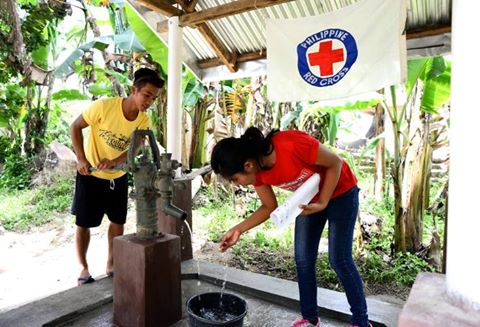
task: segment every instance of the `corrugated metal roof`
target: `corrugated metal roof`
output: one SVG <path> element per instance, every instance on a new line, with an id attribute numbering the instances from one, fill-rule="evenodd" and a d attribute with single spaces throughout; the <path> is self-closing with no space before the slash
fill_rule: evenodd
<path id="1" fill-rule="evenodd" d="M 299 0 L 266 8 L 262 8 L 237 15 L 211 21 L 207 23 L 214 33 L 225 45 L 229 51 L 241 54 L 265 49 L 266 40 L 265 35 L 265 19 L 295 18 L 319 15 L 334 11 L 357 2 L 353 0 Z M 407 31 L 417 30 L 440 25 L 450 25 L 451 17 L 451 0 L 410 0 L 407 12 Z M 232 2 L 228 0 L 199 0 L 196 6 L 197 11 L 203 10 Z M 205 51 L 200 53 L 202 59 L 217 57 L 214 53 Z M 190 28 L 186 28 L 186 35 L 190 35 Z M 209 45 L 203 40 L 207 49 Z M 197 37 L 202 37 L 198 33 Z"/>
<path id="2" fill-rule="evenodd" d="M 266 47 L 266 35 L 265 20 L 271 18 L 295 18 L 319 15 L 337 10 L 355 3 L 360 0 L 297 0 L 265 8 L 261 8 L 236 15 L 210 21 L 206 23 L 216 37 L 230 53 L 243 54 L 255 52 L 261 53 Z M 407 0 L 407 21 L 406 28 L 407 32 L 419 31 L 439 26 L 451 26 L 451 0 Z M 197 29 L 186 27 L 184 31 L 184 37 L 187 61 L 192 63 L 208 59 L 217 58 L 217 54 L 211 48 L 203 36 Z M 417 55 L 429 55 L 449 52 L 450 43 L 448 38 L 438 36 L 431 41 L 442 44 L 433 46 L 434 50 L 429 49 L 428 43 L 416 41 L 412 43 L 415 49 L 420 49 Z M 200 11 L 234 2 L 234 0 L 199 0 L 196 5 L 195 10 Z M 166 19 L 163 15 L 155 14 L 157 17 L 156 22 Z M 199 67 L 191 67 L 197 74 L 201 75 Z M 134 4 L 136 0 L 128 0 Z M 225 69 L 219 68 L 220 73 Z M 151 27 L 156 27 L 155 22 Z"/>

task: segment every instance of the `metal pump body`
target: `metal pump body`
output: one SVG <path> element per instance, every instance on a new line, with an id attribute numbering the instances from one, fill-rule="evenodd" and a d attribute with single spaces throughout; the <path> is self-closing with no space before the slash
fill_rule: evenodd
<path id="1" fill-rule="evenodd" d="M 133 173 L 134 185 L 134 191 L 131 192 L 130 197 L 135 199 L 136 205 L 137 237 L 141 239 L 150 239 L 163 236 L 158 230 L 157 215 L 157 198 L 159 198 L 159 209 L 166 214 L 180 219 L 185 220 L 187 216 L 185 212 L 172 204 L 172 199 L 174 192 L 174 186 L 175 170 L 181 166 L 179 162 L 171 159 L 171 153 L 159 154 L 159 150 L 152 130 L 135 130 L 132 135 L 128 153 L 128 170 Z M 148 139 L 151 151 L 151 157 L 147 152 L 137 153 L 142 146 L 146 137 Z"/>

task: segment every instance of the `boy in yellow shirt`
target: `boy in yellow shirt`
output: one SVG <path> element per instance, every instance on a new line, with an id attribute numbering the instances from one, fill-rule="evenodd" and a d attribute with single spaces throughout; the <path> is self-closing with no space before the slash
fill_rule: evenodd
<path id="1" fill-rule="evenodd" d="M 112 246 L 114 237 L 123 235 L 127 212 L 128 189 L 126 172 L 117 170 L 107 170 L 125 162 L 132 132 L 136 129 L 147 129 L 150 125 L 145 111 L 154 103 L 164 82 L 155 71 L 147 68 L 141 68 L 135 72 L 133 85 L 131 94 L 126 98 L 118 97 L 98 100 L 94 102 L 80 115 L 75 120 L 70 127 L 72 143 L 77 157 L 77 173 L 74 197 L 72 207 L 72 212 L 76 217 L 77 228 L 75 238 L 77 255 L 82 268 L 78 280 L 78 285 L 94 282 L 94 278 L 90 275 L 86 256 L 90 238 L 90 228 L 99 226 L 105 213 L 110 221 L 108 233 L 108 258 L 106 268 L 107 275 L 113 276 L 113 259 Z M 90 126 L 90 131 L 85 149 L 83 140 L 82 129 Z M 90 172 L 89 167 L 97 167 L 96 171 Z"/>

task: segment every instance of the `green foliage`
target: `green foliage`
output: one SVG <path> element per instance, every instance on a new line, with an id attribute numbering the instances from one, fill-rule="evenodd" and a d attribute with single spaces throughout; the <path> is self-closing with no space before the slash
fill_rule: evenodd
<path id="1" fill-rule="evenodd" d="M 278 238 L 269 237 L 264 231 L 259 231 L 255 233 L 255 237 L 253 239 L 253 244 L 258 247 L 263 248 L 276 249 L 280 248 L 281 244 Z"/>
<path id="2" fill-rule="evenodd" d="M 329 262 L 328 253 L 324 253 L 319 255 L 317 259 L 316 272 L 317 279 L 322 286 L 334 290 L 340 291 L 343 289 L 338 278 L 335 272 L 331 267 Z"/>
<path id="3" fill-rule="evenodd" d="M 159 38 L 149 25 L 144 21 L 143 17 L 139 16 L 135 10 L 131 6 L 127 1 L 125 4 L 125 10 L 127 17 L 129 23 L 131 28 L 140 42 L 146 50 L 148 54 L 150 54 L 153 60 L 161 66 L 163 77 L 165 77 L 165 74 L 168 70 L 168 49 L 166 45 Z"/>
<path id="4" fill-rule="evenodd" d="M 360 272 L 367 282 L 393 283 L 399 285 L 404 285 L 411 286 L 419 272 L 431 272 L 435 270 L 424 260 L 413 254 L 407 252 L 403 253 L 397 253 L 396 255 L 391 261 L 385 260 L 381 253 L 373 251 L 369 251 L 367 256 L 361 259 L 358 266 Z"/>
<path id="5" fill-rule="evenodd" d="M 49 2 L 39 2 L 35 0 L 29 0 L 25 1 L 19 1 L 20 8 L 22 9 L 21 24 L 21 29 L 23 37 L 23 41 L 27 53 L 33 57 L 34 61 L 40 66 L 46 68 L 48 62 L 45 55 L 47 51 L 41 49 L 47 47 L 49 43 L 49 34 L 47 30 L 50 25 L 55 25 L 58 20 L 62 20 L 66 14 L 66 10 L 68 6 L 61 3 Z M 12 41 L 9 37 L 12 32 L 12 28 L 10 25 L 10 20 L 7 12 L 0 12 L 0 50 L 0 65 L 2 73 L 0 76 L 0 83 L 6 83 L 12 77 L 18 76 L 18 67 L 16 63 L 10 60 L 13 49 L 12 45 Z"/>
<path id="6" fill-rule="evenodd" d="M 207 221 L 206 227 L 208 231 L 208 239 L 214 242 L 218 242 L 223 234 L 227 231 L 238 218 L 236 214 L 230 197 L 225 193 L 220 190 L 216 190 L 211 187 L 207 188 L 202 188 L 197 196 L 205 200 L 200 207 L 196 208 L 201 216 L 206 217 Z"/>
<path id="7" fill-rule="evenodd" d="M 0 128 L 6 128 L 11 134 L 15 135 L 19 126 L 26 95 L 26 89 L 20 86 L 16 83 L 7 84 L 0 84 Z"/>
<path id="8" fill-rule="evenodd" d="M 0 189 L 6 189 L 19 190 L 27 188 L 30 182 L 32 176 L 33 170 L 31 165 L 31 161 L 25 156 L 20 156 L 16 154 L 10 154 L 5 160 L 3 170 L 0 175 Z"/>
<path id="9" fill-rule="evenodd" d="M 54 140 L 67 146 L 71 145 L 71 140 L 69 126 L 68 122 L 65 119 L 65 111 L 63 106 L 57 103 L 55 103 L 52 107 L 49 114 L 49 118 L 44 143 L 49 144 Z"/>
<path id="10" fill-rule="evenodd" d="M 411 286 L 418 273 L 422 271 L 433 271 L 433 269 L 426 261 L 411 253 L 398 253 L 392 258 L 391 240 L 393 239 L 394 227 L 394 208 L 393 199 L 388 197 L 383 201 L 376 201 L 371 194 L 365 193 L 365 196 L 360 203 L 361 207 L 361 212 L 370 214 L 379 218 L 380 222 L 380 231 L 374 232 L 369 240 L 363 245 L 362 254 L 357 259 L 359 270 L 366 283 L 378 283 Z M 365 179 L 370 178 L 366 175 Z"/>
<path id="11" fill-rule="evenodd" d="M 36 210 L 38 213 L 47 214 L 51 212 L 63 213 L 70 207 L 72 199 L 74 182 L 72 178 L 63 177 L 61 178 L 57 178 L 48 185 L 44 185 L 36 189 L 32 194 L 31 203 L 36 204 Z"/>
<path id="12" fill-rule="evenodd" d="M 53 220 L 56 214 L 64 213 L 69 207 L 71 203 L 74 181 L 70 178 L 63 177 L 55 179 L 48 185 L 44 185 L 36 188 L 19 191 L 14 191 L 0 190 L 0 224 L 7 230 L 23 231 L 29 229 L 33 226 L 39 226 Z"/>
<path id="13" fill-rule="evenodd" d="M 420 80 L 423 84 L 423 93 L 422 97 L 421 108 L 424 112 L 433 113 L 437 113 L 438 108 L 447 102 L 450 98 L 451 65 L 442 57 L 428 57 L 430 58 L 425 58 L 408 61 L 408 71 L 407 92 L 407 96 L 410 96 L 414 86 Z"/>
<path id="14" fill-rule="evenodd" d="M 205 93 L 205 89 L 201 82 L 197 80 L 197 78 L 187 69 L 185 69 L 183 75 L 182 81 L 183 93 L 182 106 L 191 108 L 196 105 L 199 100 L 203 97 Z"/>
<path id="15" fill-rule="evenodd" d="M 370 194 L 364 192 L 366 196 L 362 199 L 360 203 L 360 207 L 362 212 L 368 213 L 380 218 L 384 222 L 383 227 L 393 227 L 394 214 L 393 199 L 389 197 L 385 197 L 384 201 L 378 201 Z"/>
<path id="16" fill-rule="evenodd" d="M 58 91 L 53 94 L 52 95 L 52 100 L 63 101 L 84 100 L 88 100 L 89 98 L 78 90 L 79 89 L 63 89 L 59 91 Z"/>
<path id="17" fill-rule="evenodd" d="M 0 163 L 4 163 L 6 158 L 7 158 L 11 150 L 11 143 L 12 143 L 9 137 L 2 135 L 0 135 Z"/>
<path id="18" fill-rule="evenodd" d="M 227 205 L 217 209 L 208 226 L 208 239 L 214 242 L 219 242 L 222 236 L 231 226 L 232 219 L 231 218 L 236 216 L 233 206 Z M 199 211 L 202 212 L 202 210 Z"/>

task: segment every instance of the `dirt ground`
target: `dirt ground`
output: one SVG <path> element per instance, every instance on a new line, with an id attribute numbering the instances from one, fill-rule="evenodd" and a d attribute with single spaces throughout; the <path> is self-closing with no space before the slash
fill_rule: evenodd
<path id="1" fill-rule="evenodd" d="M 25 233 L 8 232 L 0 228 L 0 313 L 29 302 L 76 286 L 80 268 L 75 254 L 74 239 L 75 230 L 74 217 L 68 214 L 57 218 L 52 223 Z M 278 262 L 287 262 L 289 254 L 274 254 L 275 260 L 271 262 L 263 260 L 270 255 L 252 253 L 253 263 L 246 264 L 234 256 L 230 250 L 223 254 L 218 251 L 218 245 L 207 240 L 207 231 L 205 226 L 195 226 L 196 217 L 194 211 L 193 245 L 194 259 L 212 262 L 292 280 L 296 279 L 291 270 L 279 267 Z M 91 274 L 95 277 L 105 276 L 105 270 L 107 255 L 107 240 L 108 220 L 105 218 L 101 226 L 91 230 L 91 241 L 87 257 Z M 368 295 L 399 304 L 402 304 L 408 294 L 408 290 L 404 290 L 404 294 L 398 294 L 398 290 L 387 290 L 371 289 L 366 285 Z M 135 211 L 130 209 L 125 227 L 125 234 L 133 233 L 135 229 Z"/>
<path id="2" fill-rule="evenodd" d="M 73 216 L 67 214 L 57 218 L 53 222 L 25 233 L 10 232 L 0 228 L 0 313 L 21 305 L 76 286 L 80 268 L 76 256 L 74 243 L 75 227 Z M 87 256 L 90 272 L 94 277 L 104 277 L 107 257 L 107 241 L 108 219 L 105 217 L 100 227 L 91 229 L 91 240 Z M 229 254 L 221 254 L 213 243 L 205 245 L 206 233 L 194 229 L 192 245 L 195 259 L 227 263 L 230 258 Z M 125 234 L 135 232 L 135 210 L 130 208 L 125 227 Z"/>

